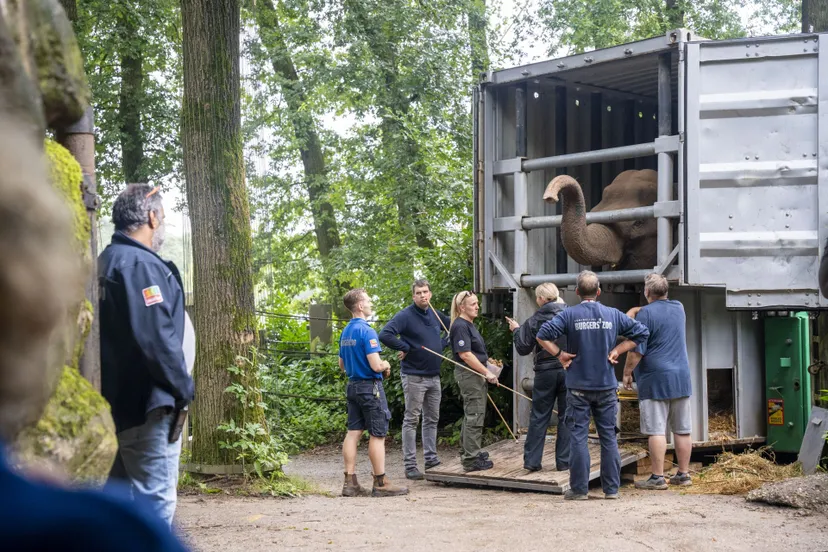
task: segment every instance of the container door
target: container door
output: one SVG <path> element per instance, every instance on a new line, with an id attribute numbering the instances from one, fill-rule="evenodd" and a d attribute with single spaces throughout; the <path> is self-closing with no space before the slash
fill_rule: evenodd
<path id="1" fill-rule="evenodd" d="M 818 293 L 818 265 L 827 236 L 828 215 L 828 84 L 828 58 L 820 52 L 819 41 L 828 41 L 828 36 L 816 34 L 739 40 L 687 43 L 685 59 L 685 137 L 686 166 L 685 214 L 686 218 L 685 283 L 692 285 L 726 285 L 728 308 L 759 310 L 781 307 L 817 308 L 828 304 Z"/>

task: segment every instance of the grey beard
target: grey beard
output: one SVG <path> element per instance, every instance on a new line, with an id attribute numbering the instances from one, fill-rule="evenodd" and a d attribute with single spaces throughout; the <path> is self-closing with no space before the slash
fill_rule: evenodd
<path id="1" fill-rule="evenodd" d="M 155 253 L 159 252 L 164 242 L 165 238 L 165 234 L 166 226 L 163 222 L 153 234 L 151 242 L 151 248 Z"/>

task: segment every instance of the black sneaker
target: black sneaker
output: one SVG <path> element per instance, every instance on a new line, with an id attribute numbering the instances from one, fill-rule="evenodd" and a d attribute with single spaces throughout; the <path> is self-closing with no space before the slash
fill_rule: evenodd
<path id="1" fill-rule="evenodd" d="M 424 480 L 424 476 L 416 467 L 406 471 L 405 475 L 407 479 L 412 480 Z"/>
<path id="2" fill-rule="evenodd" d="M 427 470 L 435 467 L 441 465 L 441 461 L 440 460 L 436 460 L 432 462 L 426 462 L 425 465 L 425 469 Z"/>
<path id="3" fill-rule="evenodd" d="M 692 480 L 691 476 L 687 473 L 677 472 L 676 474 L 669 478 L 669 482 L 671 485 L 686 486 L 692 485 Z"/>
<path id="4" fill-rule="evenodd" d="M 524 465 L 524 469 L 530 472 L 536 472 L 541 470 L 543 468 L 540 466 L 530 466 Z"/>
<path id="5" fill-rule="evenodd" d="M 471 466 L 464 466 L 464 471 L 467 472 L 480 471 L 484 471 L 493 468 L 493 462 L 489 460 L 482 459 L 481 457 L 476 458 Z"/>
<path id="6" fill-rule="evenodd" d="M 489 458 L 489 453 L 486 451 L 480 451 L 478 454 L 478 458 L 482 459 L 483 460 L 488 460 Z"/>
<path id="7" fill-rule="evenodd" d="M 588 500 L 588 494 L 579 494 L 572 490 L 567 490 L 564 495 L 564 500 Z"/>

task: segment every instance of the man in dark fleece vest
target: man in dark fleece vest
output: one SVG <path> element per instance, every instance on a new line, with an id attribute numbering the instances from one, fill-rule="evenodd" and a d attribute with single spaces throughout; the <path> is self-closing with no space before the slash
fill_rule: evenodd
<path id="1" fill-rule="evenodd" d="M 583 301 L 578 305 L 567 309 L 542 326 L 537 337 L 539 344 L 554 357 L 558 358 L 567 371 L 566 384 L 568 390 L 565 422 L 571 434 L 570 467 L 570 489 L 564 494 L 566 500 L 587 500 L 590 458 L 587 442 L 590 413 L 594 419 L 601 446 L 601 480 L 606 499 L 617 499 L 620 482 L 620 460 L 616 437 L 616 422 L 618 403 L 616 395 L 618 384 L 612 364 L 617 364 L 619 356 L 646 342 L 650 332 L 645 326 L 615 309 L 596 302 L 601 292 L 597 274 L 584 270 L 578 275 L 576 291 Z M 567 351 L 563 351 L 554 341 L 563 335 L 567 335 Z M 619 335 L 629 339 L 614 347 Z"/>
<path id="2" fill-rule="evenodd" d="M 395 315 L 379 334 L 380 341 L 389 348 L 399 351 L 398 355 L 401 360 L 401 377 L 405 400 L 405 412 L 402 430 L 403 452 L 405 470 L 407 479 L 423 479 L 423 474 L 418 470 L 416 456 L 416 429 L 422 414 L 422 436 L 425 470 L 440 465 L 436 450 L 437 428 L 441 398 L 440 366 L 442 359 L 420 348 L 424 346 L 439 353 L 448 345 L 448 336 L 441 336 L 442 328 L 450 325 L 450 318 L 430 307 L 430 300 L 432 295 L 429 282 L 423 279 L 417 279 L 412 286 L 413 303 Z"/>

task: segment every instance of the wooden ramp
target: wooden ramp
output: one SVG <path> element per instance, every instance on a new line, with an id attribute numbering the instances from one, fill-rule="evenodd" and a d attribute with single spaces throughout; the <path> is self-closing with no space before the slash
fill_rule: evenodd
<path id="1" fill-rule="evenodd" d="M 425 479 L 429 481 L 462 484 L 478 486 L 537 491 L 561 494 L 569 489 L 569 471 L 555 471 L 555 440 L 547 438 L 544 449 L 543 470 L 536 472 L 529 472 L 523 468 L 523 450 L 525 437 L 518 442 L 511 439 L 498 442 L 484 449 L 489 452 L 494 467 L 490 470 L 468 473 L 464 472 L 459 457 L 451 459 L 443 458 L 442 464 L 425 472 Z M 640 446 L 619 445 L 622 467 L 647 456 L 646 450 Z M 591 461 L 590 480 L 600 476 L 600 445 L 590 438 L 589 445 Z"/>

